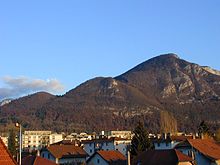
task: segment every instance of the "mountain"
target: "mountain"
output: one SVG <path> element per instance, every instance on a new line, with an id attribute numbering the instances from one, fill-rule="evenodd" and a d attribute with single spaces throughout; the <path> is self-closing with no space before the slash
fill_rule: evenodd
<path id="1" fill-rule="evenodd" d="M 11 99 L 5 99 L 1 101 L 0 102 L 0 106 L 2 106 L 6 104 L 8 104 L 13 100 Z"/>
<path id="2" fill-rule="evenodd" d="M 0 107 L 0 123 L 6 125 L 11 122 L 20 121 L 26 129 L 51 129 L 55 131 L 75 131 L 82 130 L 93 131 L 115 129 L 132 129 L 139 120 L 143 120 L 149 131 L 160 131 L 160 111 L 167 111 L 172 114 L 177 119 L 179 131 L 195 131 L 200 122 L 204 120 L 210 125 L 212 129 L 217 129 L 220 125 L 220 72 L 207 67 L 200 66 L 196 64 L 185 61 L 174 54 L 166 54 L 155 57 L 140 64 L 128 71 L 116 77 L 99 77 L 86 81 L 74 89 L 71 90 L 62 96 L 54 96 L 47 93 L 38 93 L 12 101 L 11 103 Z"/>

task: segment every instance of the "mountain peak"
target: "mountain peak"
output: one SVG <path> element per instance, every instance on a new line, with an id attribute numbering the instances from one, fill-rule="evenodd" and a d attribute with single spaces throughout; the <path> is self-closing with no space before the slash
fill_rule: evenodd
<path id="1" fill-rule="evenodd" d="M 180 59 L 178 55 L 174 53 L 169 53 L 167 54 L 163 54 L 156 57 L 154 58 L 162 58 L 160 57 L 165 58 L 175 58 Z"/>
<path id="2" fill-rule="evenodd" d="M 177 54 L 171 53 L 167 53 L 169 54 L 162 54 L 158 56 L 152 58 L 146 61 L 147 63 L 150 62 L 157 63 L 158 62 L 173 61 L 180 60 L 180 58 Z"/>

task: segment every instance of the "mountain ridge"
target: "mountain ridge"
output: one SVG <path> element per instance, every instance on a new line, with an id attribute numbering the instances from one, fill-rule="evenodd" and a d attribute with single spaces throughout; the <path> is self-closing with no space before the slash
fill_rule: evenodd
<path id="1" fill-rule="evenodd" d="M 173 114 L 176 118 L 178 122 L 178 126 L 179 130 L 195 131 L 199 122 L 206 120 L 215 130 L 220 124 L 219 116 L 220 100 L 220 77 L 217 71 L 191 63 L 182 59 L 175 54 L 165 54 L 150 59 L 142 63 L 122 74 L 115 77 L 97 77 L 83 83 L 71 90 L 62 96 L 55 96 L 48 94 L 38 97 L 33 95 L 13 101 L 9 104 L 1 107 L 0 114 L 0 123 L 7 125 L 8 122 L 22 121 L 27 129 L 51 129 L 55 131 L 64 131 L 85 130 L 92 131 L 96 130 L 125 129 L 132 129 L 138 120 L 143 120 L 146 126 L 152 131 L 159 132 L 160 128 L 160 112 L 165 110 Z M 27 108 L 19 113 L 19 107 Z"/>

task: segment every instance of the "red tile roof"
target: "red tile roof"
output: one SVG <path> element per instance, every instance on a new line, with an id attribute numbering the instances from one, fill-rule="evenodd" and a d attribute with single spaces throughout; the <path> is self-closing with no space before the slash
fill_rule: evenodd
<path id="1" fill-rule="evenodd" d="M 28 156 L 22 159 L 22 165 L 55 165 L 57 164 L 47 159 L 37 156 Z"/>
<path id="2" fill-rule="evenodd" d="M 126 157 L 121 153 L 119 151 L 111 150 L 107 151 L 101 150 L 96 152 L 102 157 L 102 158 L 108 162 L 112 162 L 121 160 L 126 161 Z"/>
<path id="3" fill-rule="evenodd" d="M 70 157 L 87 157 L 87 153 L 80 147 L 73 145 L 51 145 L 53 146 L 49 146 L 47 149 L 55 158 Z"/>
<path id="4" fill-rule="evenodd" d="M 214 140 L 208 139 L 188 139 L 188 141 L 190 144 L 192 146 L 199 151 L 199 152 L 208 157 L 215 160 L 219 160 L 220 158 L 220 145 L 215 142 Z"/>
<path id="5" fill-rule="evenodd" d="M 179 162 L 188 162 L 192 161 L 192 159 L 186 155 L 185 155 L 180 152 L 173 149 L 169 149 L 171 150 L 150 150 L 142 152 L 136 157 L 134 159 L 132 162 L 132 164 L 136 165 L 139 161 L 141 164 L 154 165 L 175 165 Z"/>
<path id="6" fill-rule="evenodd" d="M 80 142 L 81 141 L 75 140 L 64 140 L 57 142 L 50 145 L 72 145 L 79 146 Z"/>
<path id="7" fill-rule="evenodd" d="M 7 148 L 1 139 L 0 137 L 0 165 L 17 165 L 16 161 L 15 161 L 9 152 Z"/>
<path id="8" fill-rule="evenodd" d="M 184 154 L 177 150 L 175 150 L 178 160 L 178 162 L 189 162 L 190 160 L 190 162 L 194 160 L 190 157 Z"/>
<path id="9" fill-rule="evenodd" d="M 193 136 L 187 136 L 181 135 L 183 136 L 172 136 L 170 137 L 172 141 L 183 141 L 187 139 L 193 139 Z"/>

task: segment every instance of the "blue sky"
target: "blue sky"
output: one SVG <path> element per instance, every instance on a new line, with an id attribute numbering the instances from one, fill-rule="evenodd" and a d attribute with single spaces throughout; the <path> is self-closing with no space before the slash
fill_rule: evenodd
<path id="1" fill-rule="evenodd" d="M 34 1 L 14 0 L 9 0 L 5 1 L 0 1 L 0 87 L 1 94 L 5 92 L 5 97 L 15 97 L 41 90 L 45 90 L 57 94 L 62 94 L 89 79 L 99 76 L 115 76 L 120 74 L 140 63 L 154 56 L 171 52 L 178 54 L 183 59 L 202 65 L 208 65 L 215 69 L 220 70 L 220 64 L 218 60 L 220 53 L 220 0 L 214 0 L 210 1 L 204 0 L 186 0 L 182 1 L 176 0 L 88 0 L 38 0 Z"/>

